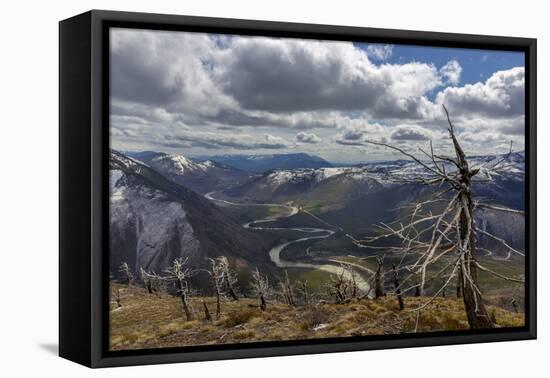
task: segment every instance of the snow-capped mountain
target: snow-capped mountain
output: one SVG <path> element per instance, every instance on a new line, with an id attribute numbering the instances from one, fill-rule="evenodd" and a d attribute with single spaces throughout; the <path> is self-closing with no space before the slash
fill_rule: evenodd
<path id="1" fill-rule="evenodd" d="M 386 189 L 412 181 L 419 177 L 423 177 L 432 174 L 413 160 L 397 160 L 393 161 L 368 163 L 349 167 L 343 167 L 292 169 L 279 169 L 268 171 L 244 184 L 227 190 L 223 193 L 232 197 L 239 197 L 246 200 L 261 201 L 305 200 L 309 202 L 318 201 L 322 203 L 328 203 L 347 202 L 368 193 L 384 188 Z M 523 184 L 525 168 L 525 160 L 523 151 L 513 154 L 471 157 L 469 161 L 472 167 L 481 169 L 478 174 L 479 182 L 474 184 L 479 196 L 492 199 L 516 208 L 523 208 L 523 204 L 517 204 L 523 197 Z M 446 162 L 445 170 L 450 173 L 457 168 Z M 484 183 L 489 176 L 492 182 Z"/>
<path id="2" fill-rule="evenodd" d="M 205 266 L 206 258 L 228 253 L 230 258 L 238 258 L 244 264 L 267 260 L 266 241 L 252 232 L 247 230 L 217 207 L 200 195 L 167 179 L 154 170 L 135 159 L 127 157 L 115 151 L 110 152 L 110 261 L 113 274 L 117 274 L 117 269 L 121 262 L 125 261 L 136 270 L 140 267 L 160 272 L 169 265 L 175 257 L 188 256 L 195 266 Z"/>
<path id="3" fill-rule="evenodd" d="M 196 158 L 197 161 L 210 160 L 242 170 L 253 173 L 260 173 L 275 169 L 317 168 L 329 167 L 333 166 L 329 162 L 317 156 L 311 155 L 304 153 L 294 153 L 290 154 L 279 154 L 257 155 L 221 155 Z"/>
<path id="4" fill-rule="evenodd" d="M 149 152 L 134 153 L 135 158 L 141 161 L 171 180 L 198 192 L 204 193 L 226 187 L 240 184 L 247 180 L 249 176 L 246 172 L 209 160 L 197 162 L 181 155 Z"/>
<path id="5" fill-rule="evenodd" d="M 509 154 L 496 155 L 476 156 L 468 157 L 469 166 L 473 169 L 478 168 L 479 172 L 476 178 L 483 180 L 489 178 L 493 179 L 497 178 L 518 181 L 523 181 L 525 174 L 525 154 L 523 151 Z M 411 160 L 394 160 L 396 161 L 375 162 L 356 165 L 356 167 L 366 168 L 370 175 L 387 184 L 401 180 L 413 179 L 419 177 L 430 175 L 431 173 L 417 163 Z M 451 162 L 444 162 L 445 171 L 450 172 L 457 169 Z M 433 162 L 425 161 L 428 166 L 433 166 Z"/>
<path id="6" fill-rule="evenodd" d="M 371 191 L 381 189 L 382 185 L 372 178 L 365 169 L 358 167 L 341 167 L 337 168 L 300 169 L 286 170 L 275 170 L 267 172 L 260 176 L 241 186 L 223 192 L 229 196 L 242 197 L 255 201 L 273 201 L 298 200 L 304 202 L 318 201 L 323 204 L 333 204 L 347 201 L 360 195 Z"/>

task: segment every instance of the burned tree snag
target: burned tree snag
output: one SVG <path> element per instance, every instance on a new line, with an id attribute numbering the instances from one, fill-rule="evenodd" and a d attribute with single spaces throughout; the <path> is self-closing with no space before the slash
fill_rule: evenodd
<path id="1" fill-rule="evenodd" d="M 456 297 L 458 298 L 462 298 L 462 290 L 461 281 L 460 277 L 462 276 L 461 269 L 459 266 L 457 270 L 458 272 L 458 276 L 456 284 Z"/>
<path id="2" fill-rule="evenodd" d="M 518 309 L 517 302 L 515 298 L 513 298 L 511 302 L 511 304 L 515 313 L 517 314 L 518 313 Z"/>
<path id="3" fill-rule="evenodd" d="M 448 271 L 447 278 L 442 286 L 434 289 L 434 294 L 415 310 L 420 311 L 432 302 L 456 279 L 457 283 L 457 297 L 462 297 L 470 329 L 493 328 L 493 323 L 484 304 L 477 273 L 478 268 L 504 280 L 525 283 L 524 279 L 509 277 L 481 266 L 476 259 L 477 248 L 476 236 L 481 234 L 499 243 L 511 253 L 524 257 L 525 253 L 512 247 L 503 239 L 491 234 L 486 230 L 476 227 L 474 211 L 487 209 L 525 215 L 524 211 L 484 203 L 478 200 L 474 201 L 472 190 L 474 181 L 481 182 L 492 181 L 492 173 L 497 173 L 512 152 L 512 144 L 510 144 L 510 153 L 495 162 L 482 163 L 479 167 L 470 167 L 465 154 L 456 136 L 454 128 L 447 109 L 443 106 L 448 126 L 448 135 L 452 144 L 453 156 L 436 153 L 430 141 L 429 151 L 419 148 L 425 159 L 421 159 L 404 148 L 382 142 L 365 140 L 366 143 L 391 149 L 405 156 L 412 161 L 420 168 L 419 173 L 410 177 L 394 176 L 395 181 L 434 187 L 433 195 L 426 200 L 410 203 L 400 208 L 408 211 L 407 216 L 390 223 L 383 223 L 379 226 L 381 234 L 358 240 L 348 234 L 354 244 L 366 248 L 377 248 L 373 243 L 381 239 L 396 238 L 401 241 L 401 247 L 392 247 L 392 251 L 414 258 L 402 267 L 407 270 L 417 283 L 401 291 L 406 292 L 414 288 L 416 295 L 424 296 L 427 282 L 432 281 Z M 436 273 L 429 270 L 437 262 L 447 262 L 443 269 Z M 486 178 L 475 178 L 481 171 Z M 383 276 L 377 272 L 375 278 Z"/>
<path id="4" fill-rule="evenodd" d="M 186 317 L 187 321 L 189 321 L 193 319 L 191 311 L 188 303 L 187 292 L 187 283 L 182 280 L 178 279 L 176 283 L 182 304 Z"/>
<path id="5" fill-rule="evenodd" d="M 263 311 L 265 311 L 267 307 L 266 300 L 265 302 L 265 297 L 264 295 L 260 295 L 260 309 Z"/>
<path id="6" fill-rule="evenodd" d="M 401 291 L 400 286 L 398 274 L 396 269 L 395 264 L 392 264 L 394 282 L 395 292 L 398 300 L 399 306 L 399 310 L 403 310 L 404 308 L 404 302 Z"/>
<path id="7" fill-rule="evenodd" d="M 281 284 L 281 286 L 285 300 L 289 306 L 295 306 L 293 291 L 289 278 L 287 269 L 284 272 L 284 280 Z"/>
<path id="8" fill-rule="evenodd" d="M 126 262 L 122 262 L 122 263 L 119 268 L 119 272 L 122 273 L 125 279 L 125 284 L 126 282 L 127 286 L 131 286 L 134 277 L 129 266 Z"/>
<path id="9" fill-rule="evenodd" d="M 117 288 L 115 298 L 116 303 L 118 308 L 122 307 L 121 301 L 120 292 L 119 288 Z"/>
<path id="10" fill-rule="evenodd" d="M 269 285 L 268 278 L 262 275 L 257 268 L 252 275 L 252 280 L 251 284 L 254 294 L 258 298 L 261 311 L 265 311 L 267 307 L 266 297 L 269 293 L 270 288 Z"/>
<path id="11" fill-rule="evenodd" d="M 236 294 L 234 286 L 234 281 L 233 283 L 229 276 L 229 275 L 226 271 L 225 274 L 225 280 L 227 287 L 227 289 L 228 293 L 232 300 L 237 301 L 239 301 L 239 299 Z"/>
<path id="12" fill-rule="evenodd" d="M 236 287 L 237 281 L 236 276 L 230 268 L 228 259 L 224 256 L 220 256 L 214 259 L 210 259 L 211 267 L 208 272 L 211 280 L 212 286 L 216 300 L 216 319 L 219 319 L 221 315 L 221 301 L 222 297 L 230 296 L 234 301 L 238 301 L 238 298 L 236 294 Z"/>
<path id="13" fill-rule="evenodd" d="M 225 290 L 231 299 L 238 302 L 239 299 L 236 293 L 238 281 L 235 273 L 230 267 L 228 259 L 224 256 L 220 256 L 217 260 L 220 267 L 223 282 L 225 286 Z"/>
<path id="14" fill-rule="evenodd" d="M 374 280 L 375 282 L 375 298 L 379 298 L 384 296 L 385 295 L 384 290 L 384 273 L 383 258 L 377 258 L 378 266 L 376 271 Z"/>
<path id="15" fill-rule="evenodd" d="M 211 316 L 207 305 L 205 301 L 203 299 L 202 304 L 203 302 L 203 307 L 205 315 L 205 321 L 212 321 L 212 317 Z"/>
<path id="16" fill-rule="evenodd" d="M 161 279 L 158 275 L 154 273 L 150 273 L 146 272 L 143 268 L 140 268 L 140 276 L 144 286 L 147 290 L 149 294 L 154 294 L 158 290 L 158 286 Z"/>
<path id="17" fill-rule="evenodd" d="M 168 280 L 174 282 L 181 300 L 183 309 L 186 316 L 187 322 L 193 319 L 192 311 L 189 304 L 188 300 L 189 288 L 188 283 L 188 279 L 196 272 L 187 266 L 188 258 L 176 258 L 170 267 L 165 270 L 169 275 L 165 278 Z"/>
<path id="18" fill-rule="evenodd" d="M 309 296 L 308 286 L 308 282 L 306 279 L 305 281 L 301 281 L 299 284 L 298 289 L 301 294 L 304 306 L 308 306 L 310 301 Z"/>

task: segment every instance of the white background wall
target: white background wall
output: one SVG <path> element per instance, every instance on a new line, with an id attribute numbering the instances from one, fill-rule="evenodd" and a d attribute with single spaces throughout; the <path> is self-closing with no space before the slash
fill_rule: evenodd
<path id="1" fill-rule="evenodd" d="M 93 8 L 300 22 L 533 37 L 539 38 L 538 78 L 539 192 L 542 196 L 550 183 L 543 163 L 550 163 L 549 132 L 546 114 L 547 97 L 543 93 L 550 85 L 547 71 L 550 34 L 548 15 L 544 1 L 486 1 L 472 0 L 448 1 L 390 0 L 368 1 L 307 1 L 289 0 L 265 1 L 226 0 L 166 1 L 130 0 L 126 1 L 86 0 L 68 2 L 26 1 L 3 1 L 0 25 L 0 145 L 0 202 L 0 375 L 5 377 L 49 375 L 77 377 L 84 376 L 170 376 L 181 375 L 197 377 L 296 377 L 302 375 L 312 377 L 376 376 L 433 377 L 498 377 L 543 376 L 549 365 L 549 336 L 547 295 L 550 277 L 542 274 L 549 261 L 545 255 L 550 244 L 544 234 L 548 233 L 550 204 L 547 198 L 539 198 L 539 341 L 534 341 L 303 356 L 96 370 L 89 370 L 56 357 L 57 332 L 58 162 L 58 21 Z"/>

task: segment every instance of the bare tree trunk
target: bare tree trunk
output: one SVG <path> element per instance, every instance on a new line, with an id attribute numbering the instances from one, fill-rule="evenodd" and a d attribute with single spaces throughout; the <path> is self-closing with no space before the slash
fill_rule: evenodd
<path id="1" fill-rule="evenodd" d="M 122 307 L 120 295 L 120 291 L 117 287 L 116 293 L 116 297 L 115 298 L 117 305 L 117 307 Z M 514 307 L 515 309 L 515 304 Z M 513 303 L 515 303 L 514 301 Z"/>
<path id="2" fill-rule="evenodd" d="M 308 306 L 309 304 L 309 295 L 307 285 L 307 280 L 302 282 L 301 283 L 301 290 L 303 297 L 304 302 L 304 306 Z"/>
<path id="3" fill-rule="evenodd" d="M 403 300 L 400 288 L 399 280 L 397 271 L 395 265 L 392 265 L 393 271 L 394 284 L 399 305 L 399 310 L 403 310 L 404 308 L 404 300 Z"/>
<path id="4" fill-rule="evenodd" d="M 383 280 L 384 274 L 383 261 L 379 260 L 378 261 L 378 266 L 377 270 L 375 274 L 375 298 L 379 298 L 384 296 L 384 278 Z"/>
<path id="5" fill-rule="evenodd" d="M 461 298 L 462 296 L 462 277 L 462 270 L 459 266 L 458 268 L 458 275 L 456 287 L 456 296 L 457 298 Z"/>
<path id="6" fill-rule="evenodd" d="M 207 321 L 211 321 L 212 319 L 209 310 L 205 301 L 203 300 L 203 305 L 205 316 L 205 320 Z"/>
<path id="7" fill-rule="evenodd" d="M 464 266 L 468 271 L 469 278 L 465 279 L 465 273 L 461 274 L 461 282 L 464 305 L 469 325 L 471 329 L 476 329 L 493 328 L 494 325 L 489 316 L 486 309 L 481 295 L 476 287 L 478 282 L 477 271 L 477 266 L 475 262 L 476 243 L 475 239 L 473 219 L 469 214 L 473 214 L 473 205 L 469 191 L 465 194 L 462 194 L 465 198 L 467 209 L 462 209 L 460 216 L 460 240 L 464 242 L 464 237 L 469 234 L 469 239 L 466 243 L 470 246 L 468 247 L 464 257 Z M 469 172 L 467 172 L 466 184 L 469 189 L 471 186 L 469 179 Z M 468 234 L 468 228 L 470 231 Z"/>
<path id="8" fill-rule="evenodd" d="M 239 299 L 236 294 L 234 288 L 229 279 L 227 276 L 227 272 L 226 274 L 226 280 L 225 280 L 227 284 L 227 291 L 232 299 L 235 301 L 239 301 Z"/>
<path id="9" fill-rule="evenodd" d="M 292 288 L 290 282 L 287 269 L 286 271 L 285 269 L 285 281 L 284 286 L 285 294 L 287 298 L 288 303 L 290 306 L 294 306 L 295 304 L 293 296 Z"/>
<path id="10" fill-rule="evenodd" d="M 215 293 L 216 299 L 216 320 L 218 320 L 220 319 L 221 311 L 221 305 L 220 294 L 219 290 L 216 285 Z"/>
<path id="11" fill-rule="evenodd" d="M 515 298 L 513 298 L 511 302 L 513 308 L 515 313 L 517 314 L 518 312 L 517 302 Z"/>
<path id="12" fill-rule="evenodd" d="M 266 310 L 266 306 L 267 307 L 265 299 L 263 294 L 260 294 L 259 298 L 260 300 L 260 308 L 262 311 Z"/>
<path id="13" fill-rule="evenodd" d="M 187 300 L 187 296 L 182 282 L 180 279 L 176 280 L 178 289 L 179 291 L 182 304 L 186 317 L 187 321 L 193 320 L 192 319 L 192 314 L 189 307 Z"/>

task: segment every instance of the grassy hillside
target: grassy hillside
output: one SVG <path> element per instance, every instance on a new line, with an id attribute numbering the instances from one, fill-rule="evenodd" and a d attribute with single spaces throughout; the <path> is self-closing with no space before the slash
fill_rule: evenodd
<path id="1" fill-rule="evenodd" d="M 357 299 L 345 304 L 322 303 L 306 307 L 292 307 L 278 303 L 269 303 L 266 311 L 260 311 L 254 299 L 242 299 L 237 302 L 223 301 L 220 320 L 204 321 L 202 300 L 206 302 L 213 317 L 215 313 L 214 298 L 191 298 L 195 321 L 186 321 L 179 298 L 163 293 L 156 295 L 149 294 L 142 288 L 112 284 L 111 293 L 119 292 L 121 307 L 112 301 L 110 315 L 110 349 L 115 350 L 218 344 L 227 344 L 266 341 L 391 334 L 414 332 L 417 320 L 415 312 L 399 311 L 395 297 L 387 297 L 376 300 Z M 438 298 L 421 312 L 417 327 L 418 332 L 469 329 L 461 300 L 454 298 Z M 488 306 L 489 313 L 494 313 L 499 327 L 515 327 L 524 325 L 524 314 L 518 314 L 493 306 Z M 406 307 L 410 309 L 425 302 L 426 298 L 406 297 Z"/>

